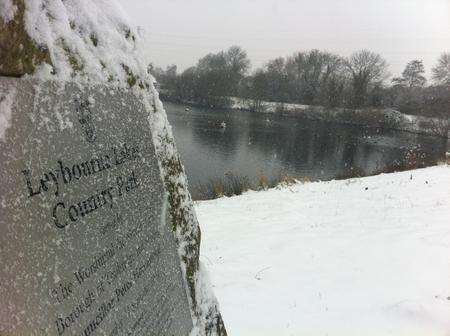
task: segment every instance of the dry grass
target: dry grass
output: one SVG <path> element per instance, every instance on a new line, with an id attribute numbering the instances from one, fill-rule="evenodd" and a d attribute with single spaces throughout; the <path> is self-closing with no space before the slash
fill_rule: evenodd
<path id="1" fill-rule="evenodd" d="M 197 185 L 191 192 L 192 196 L 194 200 L 205 200 L 214 199 L 225 196 L 231 196 L 240 195 L 244 192 L 250 190 L 250 185 L 249 181 L 247 177 L 243 177 L 236 175 L 231 172 L 227 172 L 222 178 L 217 178 L 211 179 L 206 183 Z"/>
<path id="2" fill-rule="evenodd" d="M 214 195 L 218 196 L 216 197 L 220 197 L 224 196 L 225 192 L 224 190 L 225 190 L 223 182 L 219 179 L 214 179 L 210 181 Z"/>
<path id="3" fill-rule="evenodd" d="M 261 174 L 257 176 L 255 183 L 250 183 L 250 179 L 245 176 L 240 176 L 232 172 L 228 172 L 223 177 L 211 179 L 206 183 L 200 184 L 191 189 L 192 196 L 195 201 L 202 200 L 207 200 L 219 198 L 225 196 L 233 196 L 240 195 L 249 190 L 266 190 L 281 185 L 292 185 L 300 181 L 305 184 L 311 180 L 307 177 L 297 179 L 288 175 L 280 175 L 271 179 L 267 175 Z"/>
<path id="4" fill-rule="evenodd" d="M 437 161 L 437 165 L 450 165 L 450 152 L 447 152 L 445 158 L 443 158 Z"/>
<path id="5" fill-rule="evenodd" d="M 306 176 L 299 179 L 299 181 L 303 184 L 312 182 L 310 181 L 312 180 L 308 177 Z"/>
<path id="6" fill-rule="evenodd" d="M 335 178 L 337 180 L 341 180 L 353 178 L 357 178 L 362 177 L 367 175 L 364 171 L 364 170 L 358 167 L 349 167 L 351 168 L 347 171 L 337 175 Z"/>
<path id="7" fill-rule="evenodd" d="M 227 172 L 223 177 L 215 178 L 210 180 L 206 183 L 198 185 L 190 190 L 194 200 L 207 200 L 214 199 L 225 196 L 231 196 L 240 195 L 249 190 L 265 190 L 279 186 L 288 186 L 297 183 L 310 183 L 311 179 L 307 176 L 297 177 L 280 173 L 271 177 L 261 173 L 255 178 L 254 183 L 251 183 L 249 178 L 245 176 L 241 176 L 232 172 Z M 423 152 L 419 149 L 414 148 L 407 152 L 403 159 L 369 173 L 359 167 L 352 167 L 343 173 L 336 176 L 335 179 L 339 180 L 369 176 L 385 173 L 390 173 L 422 168 L 432 165 Z M 435 164 L 450 164 L 450 154 L 447 157 L 433 163 Z"/>
<path id="8" fill-rule="evenodd" d="M 269 179 L 264 175 L 259 175 L 257 179 L 257 182 L 259 189 L 266 190 L 269 188 Z"/>

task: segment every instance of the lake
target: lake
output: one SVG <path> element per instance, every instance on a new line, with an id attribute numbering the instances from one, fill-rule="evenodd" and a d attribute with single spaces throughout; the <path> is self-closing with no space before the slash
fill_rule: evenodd
<path id="1" fill-rule="evenodd" d="M 166 102 L 164 104 L 189 181 L 190 190 L 194 199 L 210 198 L 205 192 L 205 187 L 216 181 L 234 178 L 244 179 L 255 188 L 266 180 L 271 185 L 286 177 L 316 181 L 355 176 L 364 176 L 392 170 L 428 166 L 445 157 L 446 141 L 440 138 L 390 130 L 371 129 L 357 126 L 308 120 L 301 117 L 287 116 L 276 114 L 261 114 L 245 111 L 211 109 L 185 106 Z"/>

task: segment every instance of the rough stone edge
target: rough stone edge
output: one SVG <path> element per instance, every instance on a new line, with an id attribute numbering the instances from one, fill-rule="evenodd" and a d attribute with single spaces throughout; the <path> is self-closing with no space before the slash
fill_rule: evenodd
<path id="1" fill-rule="evenodd" d="M 175 145 L 174 139 L 163 108 L 161 101 L 156 93 L 148 110 L 152 111 L 149 118 L 163 118 L 164 127 L 160 129 L 153 129 L 152 133 L 156 143 L 160 143 L 156 146 L 156 151 L 168 197 L 169 207 L 169 215 L 181 259 L 182 271 L 186 279 L 188 296 L 192 309 L 195 329 L 191 336 L 203 335 L 210 336 L 226 336 L 227 333 L 215 298 L 209 298 L 204 295 L 204 280 L 199 261 L 200 252 L 201 232 L 195 213 L 192 200 L 188 189 L 186 175 Z M 148 103 L 145 97 L 144 101 Z"/>

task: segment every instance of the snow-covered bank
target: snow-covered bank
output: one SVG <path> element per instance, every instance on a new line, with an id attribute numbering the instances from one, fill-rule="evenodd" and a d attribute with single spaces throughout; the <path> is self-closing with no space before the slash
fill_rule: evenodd
<path id="1" fill-rule="evenodd" d="M 260 101 L 256 113 L 261 114 L 264 119 L 269 118 L 275 114 L 279 114 L 294 117 L 300 117 L 318 121 L 354 125 L 370 128 L 390 129 L 404 132 L 449 138 L 449 126 L 450 120 L 405 114 L 390 108 L 364 108 L 360 109 L 340 108 L 330 108 L 322 106 Z M 175 99 L 162 89 L 160 93 L 163 101 L 200 107 L 235 110 L 236 111 L 255 111 L 255 104 L 252 100 L 236 97 L 222 97 L 223 101 L 215 106 L 209 106 L 193 101 Z"/>
<path id="2" fill-rule="evenodd" d="M 241 196 L 196 203 L 196 209 L 203 232 L 202 261 L 208 266 L 229 335 L 286 335 L 409 335 L 450 335 L 450 169 L 447 165 L 418 170 L 358 179 L 304 184 L 261 192 L 250 192 Z"/>
<path id="3" fill-rule="evenodd" d="M 269 102 L 263 101 L 258 104 L 260 104 L 259 113 L 264 113 L 268 114 L 281 113 L 293 116 L 302 116 L 309 119 L 356 125 L 360 125 L 364 127 L 375 127 L 392 129 L 406 132 L 436 136 L 448 137 L 449 127 L 449 121 L 429 117 L 404 114 L 391 108 L 370 108 L 360 109 L 338 108 L 328 108 L 320 106 L 287 103 Z M 254 103 L 252 100 L 235 97 L 230 97 L 231 103 L 231 109 L 240 110 L 252 110 Z"/>

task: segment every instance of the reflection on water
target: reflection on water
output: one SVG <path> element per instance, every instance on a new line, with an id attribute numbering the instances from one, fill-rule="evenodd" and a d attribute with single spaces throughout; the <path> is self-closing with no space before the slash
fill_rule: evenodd
<path id="1" fill-rule="evenodd" d="M 408 161 L 418 161 L 420 165 L 429 165 L 444 156 L 445 142 L 438 138 L 388 130 L 365 129 L 359 126 L 344 125 L 307 120 L 298 117 L 263 114 L 256 114 L 249 112 L 226 110 L 214 110 L 192 107 L 186 110 L 184 106 L 168 103 L 164 103 L 188 177 L 191 188 L 223 176 L 229 172 L 239 176 L 247 176 L 253 184 L 257 176 L 264 175 L 271 179 L 275 179 L 280 176 L 290 176 L 298 178 L 307 177 L 312 180 L 326 180 L 355 174 L 368 175 L 385 170 Z M 225 128 L 219 127 L 222 122 L 227 123 Z"/>

